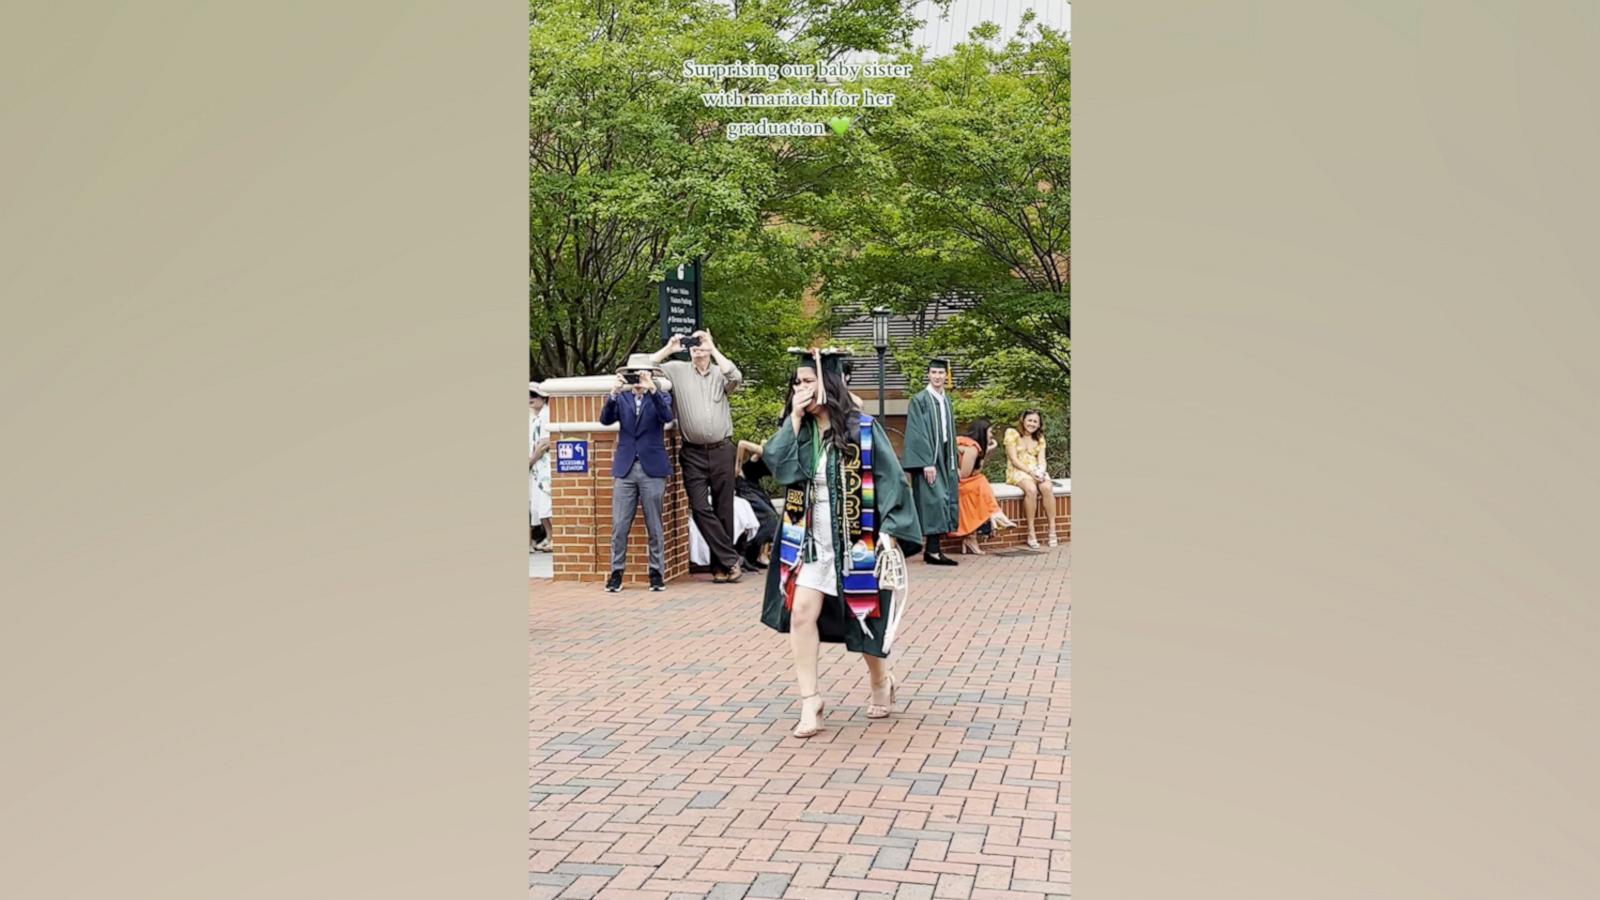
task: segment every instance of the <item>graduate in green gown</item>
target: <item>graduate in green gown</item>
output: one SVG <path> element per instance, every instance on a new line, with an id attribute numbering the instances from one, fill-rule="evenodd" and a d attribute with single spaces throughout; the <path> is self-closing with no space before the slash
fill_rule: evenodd
<path id="1" fill-rule="evenodd" d="M 875 569 L 878 553 L 895 541 L 903 553 L 917 553 L 923 535 L 902 469 L 882 425 L 863 413 L 851 397 L 842 376 L 842 352 L 793 349 L 797 362 L 781 425 L 763 447 L 762 459 L 785 490 L 779 529 L 765 583 L 761 622 L 789 636 L 801 695 L 801 721 L 793 735 L 804 738 L 819 733 L 823 705 L 818 692 L 817 670 L 821 643 L 838 643 L 863 656 L 873 688 L 867 718 L 886 718 L 895 702 L 895 684 L 886 659 L 885 631 L 895 594 L 879 589 Z"/>
<path id="2" fill-rule="evenodd" d="M 959 475 L 955 442 L 957 435 L 950 399 L 945 393 L 949 375 L 949 362 L 941 357 L 930 360 L 927 372 L 928 387 L 914 396 L 909 404 L 904 446 L 904 465 L 911 478 L 913 495 L 925 537 L 924 560 L 929 564 L 954 566 L 958 563 L 943 554 L 940 543 L 944 535 L 957 529 L 959 520 Z"/>

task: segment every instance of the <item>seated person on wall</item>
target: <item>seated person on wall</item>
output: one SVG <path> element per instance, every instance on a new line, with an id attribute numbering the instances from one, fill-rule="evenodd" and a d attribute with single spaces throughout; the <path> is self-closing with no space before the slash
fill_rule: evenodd
<path id="1" fill-rule="evenodd" d="M 988 523 L 997 528 L 1015 527 L 1016 523 L 1004 515 L 994 495 L 988 480 L 981 470 L 987 454 L 997 448 L 988 419 L 979 418 L 972 423 L 966 433 L 957 437 L 958 458 L 960 475 L 959 492 L 959 525 L 954 534 L 963 538 L 962 554 L 985 555 L 978 545 L 977 532 L 983 524 Z"/>
<path id="2" fill-rule="evenodd" d="M 625 569 L 628 538 L 637 510 L 643 506 L 648 537 L 649 579 L 650 591 L 664 591 L 664 558 L 663 499 L 671 469 L 664 443 L 664 426 L 673 420 L 671 397 L 655 384 L 653 375 L 660 372 L 647 354 L 633 354 L 626 365 L 618 370 L 616 381 L 602 408 L 599 420 L 604 425 L 618 424 L 619 428 L 613 463 L 612 529 L 610 544 L 610 572 L 604 588 L 610 593 L 620 590 Z"/>
<path id="3" fill-rule="evenodd" d="M 739 441 L 737 474 L 736 479 L 736 494 L 749 502 L 760 524 L 758 531 L 744 542 L 741 552 L 748 567 L 755 570 L 764 570 L 769 563 L 772 543 L 776 536 L 779 520 L 771 499 L 761 488 L 762 479 L 771 475 L 762 458 L 762 446 L 749 441 Z"/>
<path id="4" fill-rule="evenodd" d="M 1057 546 L 1054 487 L 1046 468 L 1046 441 L 1042 426 L 1042 415 L 1036 408 L 1023 411 L 1018 423 L 1020 430 L 1008 427 L 1004 439 L 1008 460 L 1007 482 L 1024 490 L 1023 509 L 1028 531 L 1028 547 L 1035 549 L 1039 548 L 1035 527 L 1041 496 L 1049 530 L 1049 546 Z"/>

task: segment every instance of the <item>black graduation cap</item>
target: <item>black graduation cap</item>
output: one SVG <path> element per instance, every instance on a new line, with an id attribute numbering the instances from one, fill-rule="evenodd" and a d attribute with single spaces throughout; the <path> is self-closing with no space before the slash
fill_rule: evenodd
<path id="1" fill-rule="evenodd" d="M 844 373 L 844 362 L 849 358 L 849 354 L 845 351 L 834 348 L 825 348 L 815 352 L 820 355 L 823 371 L 835 373 L 843 377 Z M 814 368 L 816 364 L 816 358 L 813 350 L 804 348 L 790 347 L 787 352 L 795 357 L 795 369 L 808 368 Z"/>
<path id="2" fill-rule="evenodd" d="M 928 370 L 938 369 L 943 370 L 946 374 L 946 386 L 947 388 L 953 385 L 954 375 L 953 370 L 950 365 L 948 358 L 944 357 L 934 357 L 929 359 L 927 366 Z"/>

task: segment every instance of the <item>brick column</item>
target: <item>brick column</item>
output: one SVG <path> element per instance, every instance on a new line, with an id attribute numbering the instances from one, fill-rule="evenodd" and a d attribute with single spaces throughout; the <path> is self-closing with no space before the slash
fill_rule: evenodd
<path id="1" fill-rule="evenodd" d="M 612 491 L 611 465 L 617 441 L 617 426 L 600 426 L 599 415 L 612 381 L 611 376 L 550 379 L 541 384 L 551 393 L 550 406 L 553 458 L 557 440 L 586 440 L 590 449 L 588 473 L 561 473 L 552 462 L 554 580 L 561 581 L 603 582 L 609 573 Z M 678 432 L 670 425 L 665 434 L 665 445 L 674 469 L 667 481 L 663 513 L 665 579 L 670 582 L 689 573 L 687 500 L 677 466 Z M 624 585 L 641 585 L 648 582 L 648 538 L 642 509 L 637 512 L 630 534 Z"/>

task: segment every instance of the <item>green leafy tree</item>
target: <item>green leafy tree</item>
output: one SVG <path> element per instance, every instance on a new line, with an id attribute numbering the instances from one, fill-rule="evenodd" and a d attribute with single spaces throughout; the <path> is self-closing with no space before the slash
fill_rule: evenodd
<path id="1" fill-rule="evenodd" d="M 926 358 L 938 352 L 956 357 L 986 385 L 981 398 L 999 414 L 1022 402 L 1045 409 L 1056 437 L 1051 446 L 1052 461 L 1062 470 L 1070 464 L 1066 424 L 1070 411 L 1070 44 L 1065 36 L 1028 21 L 1002 44 L 995 26 L 980 27 L 956 52 L 933 61 L 904 56 L 917 65 L 918 77 L 873 86 L 897 94 L 894 106 L 864 114 L 851 149 L 856 161 L 849 176 L 815 197 L 810 211 L 831 252 L 823 295 L 831 310 L 849 312 L 865 302 L 913 315 L 939 296 L 971 297 L 972 306 L 897 353 L 906 371 L 919 371 Z"/>
<path id="2" fill-rule="evenodd" d="M 631 352 L 657 347 L 655 284 L 669 265 L 698 257 L 705 260 L 704 316 L 720 347 L 743 368 L 750 386 L 733 400 L 737 436 L 761 440 L 775 422 L 789 374 L 788 344 L 805 344 L 828 329 L 832 312 L 864 302 L 914 313 L 935 297 L 955 293 L 978 299 L 973 307 L 896 356 L 955 355 L 986 384 L 961 398 L 963 418 L 992 411 L 998 425 L 1019 402 L 1046 408 L 1054 435 L 1065 435 L 1070 373 L 1070 49 L 1064 36 L 1028 25 L 1001 45 L 991 25 L 947 58 L 924 60 L 904 52 L 916 0 L 533 0 L 530 4 L 529 157 L 530 226 L 529 291 L 531 364 L 537 378 L 610 371 Z M 785 64 L 833 60 L 853 48 L 899 53 L 918 67 L 914 78 L 865 82 L 872 90 L 897 94 L 893 107 L 852 110 L 850 131 L 823 139 L 725 139 L 726 124 L 754 117 L 816 119 L 817 109 L 706 107 L 701 94 L 730 89 L 765 92 L 814 86 L 814 81 L 684 78 L 683 61 Z M 802 313 L 801 298 L 810 289 L 822 301 L 824 317 Z M 1064 440 L 1052 440 L 1052 457 L 1068 451 Z"/>
<path id="3" fill-rule="evenodd" d="M 706 259 L 705 317 L 719 343 L 736 360 L 756 359 L 757 376 L 771 375 L 761 361 L 774 332 L 804 332 L 792 310 L 817 267 L 801 263 L 806 241 L 781 224 L 793 218 L 795 200 L 823 186 L 842 169 L 825 141 L 726 140 L 724 125 L 747 118 L 751 110 L 704 106 L 701 93 L 732 88 L 770 90 L 775 86 L 756 79 L 705 80 L 682 77 L 683 61 L 793 63 L 830 59 L 849 49 L 886 49 L 903 42 L 913 26 L 909 0 L 583 0 L 533 0 L 530 4 L 529 143 L 530 254 L 529 261 L 530 352 L 533 371 L 541 377 L 607 372 L 633 351 L 655 348 L 657 339 L 655 283 L 668 265 L 699 257 Z M 761 114 L 776 121 L 795 114 L 763 109 Z"/>

